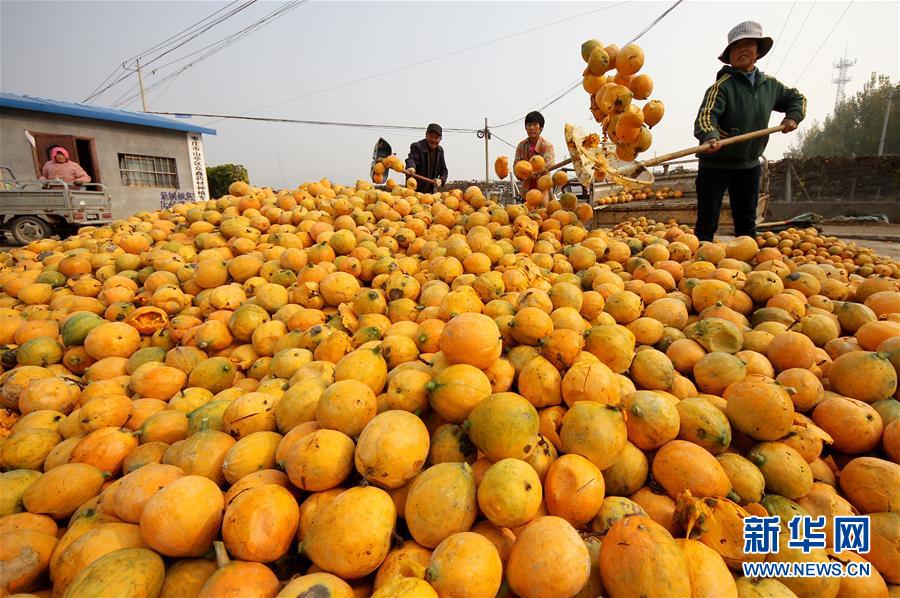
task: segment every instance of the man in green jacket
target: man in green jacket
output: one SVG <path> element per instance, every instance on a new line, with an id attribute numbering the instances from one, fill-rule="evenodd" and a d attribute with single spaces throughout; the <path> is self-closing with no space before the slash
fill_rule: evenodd
<path id="1" fill-rule="evenodd" d="M 768 136 L 720 148 L 718 140 L 768 127 L 772 110 L 785 113 L 783 133 L 793 131 L 806 114 L 806 98 L 797 90 L 786 86 L 756 69 L 756 61 L 766 55 L 774 44 L 772 38 L 763 36 L 760 24 L 748 20 L 733 28 L 728 35 L 728 44 L 718 59 L 728 65 L 718 72 L 716 82 L 706 91 L 695 122 L 694 134 L 701 143 L 712 141 L 712 148 L 699 155 L 699 167 L 696 182 L 698 209 L 695 233 L 701 241 L 712 241 L 716 232 L 724 193 L 728 190 L 736 236 L 756 236 L 756 217 L 761 169 L 760 160 L 768 141 Z"/>

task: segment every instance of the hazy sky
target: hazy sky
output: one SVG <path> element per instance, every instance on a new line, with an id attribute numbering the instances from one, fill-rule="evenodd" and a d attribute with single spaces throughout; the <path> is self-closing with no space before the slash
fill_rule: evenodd
<path id="1" fill-rule="evenodd" d="M 256 184 L 287 186 L 325 176 L 347 184 L 367 176 L 374 142 L 382 135 L 404 159 L 410 143 L 424 136 L 424 127 L 433 120 L 448 128 L 472 128 L 508 122 L 549 101 L 579 78 L 584 67 L 579 44 L 589 38 L 624 45 L 673 2 L 367 2 L 309 1 L 149 92 L 150 110 L 418 126 L 423 132 L 380 130 L 232 121 L 214 122 L 218 135 L 205 138 L 207 164 L 243 163 Z M 667 115 L 653 131 L 655 144 L 643 158 L 693 145 L 692 126 L 703 92 L 714 81 L 728 30 L 742 20 L 757 20 L 775 41 L 774 49 L 758 63 L 764 72 L 800 89 L 808 97 L 807 125 L 831 112 L 835 99 L 833 62 L 845 54 L 858 62 L 849 70 L 848 96 L 858 91 L 873 70 L 897 80 L 900 69 L 900 3 L 864 1 L 705 2 L 686 0 L 639 40 L 647 58 L 643 70 L 656 81 L 651 97 L 664 101 Z M 82 101 L 116 66 L 225 6 L 227 2 L 57 2 L 0 0 L 0 90 L 70 101 Z M 147 87 L 189 59 L 151 73 L 153 68 L 227 38 L 285 3 L 261 0 L 145 69 Z M 451 180 L 484 177 L 484 143 L 474 133 L 445 133 L 443 141 Z M 558 158 L 566 154 L 562 131 L 566 121 L 599 131 L 587 112 L 588 96 L 580 87 L 544 111 L 547 138 L 556 146 Z M 490 143 L 490 159 L 515 152 L 499 138 L 515 144 L 525 136 L 522 120 L 498 130 Z M 133 75 L 92 102 L 110 106 L 137 83 Z M 797 135 L 775 135 L 769 145 L 766 157 L 779 158 Z M 137 97 L 125 107 L 140 111 Z"/>

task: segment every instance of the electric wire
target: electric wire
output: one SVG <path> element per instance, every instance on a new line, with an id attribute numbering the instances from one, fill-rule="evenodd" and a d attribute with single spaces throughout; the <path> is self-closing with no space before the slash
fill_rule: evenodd
<path id="1" fill-rule="evenodd" d="M 110 107 L 115 107 L 119 105 L 122 101 L 136 90 L 140 85 L 139 81 L 136 81 L 117 98 L 117 99 L 110 103 Z"/>
<path id="2" fill-rule="evenodd" d="M 124 72 L 114 81 L 105 86 L 98 90 L 91 93 L 84 101 L 91 101 L 111 88 L 130 77 L 136 69 L 125 66 L 131 63 L 136 65 L 138 61 L 156 49 L 163 48 L 172 43 L 180 41 L 179 36 L 199 26 L 205 21 L 225 9 L 220 9 L 190 27 L 145 51 L 125 61 L 115 70 L 114 74 L 120 69 Z M 223 22 L 257 1 L 251 0 L 243 5 L 220 17 L 204 27 L 202 31 L 193 32 L 189 35 L 183 36 L 187 38 L 179 46 L 189 42 L 213 27 Z M 145 65 L 153 63 L 162 56 L 150 59 Z M 225 7 L 231 6 L 237 2 L 236 0 Z"/>
<path id="3" fill-rule="evenodd" d="M 496 138 L 510 147 L 516 150 L 516 146 L 501 137 L 495 133 L 496 132 L 491 131 L 490 136 Z"/>
<path id="4" fill-rule="evenodd" d="M 179 32 L 160 42 L 148 49 L 127 59 L 125 62 L 132 62 L 168 45 L 177 39 L 187 34 L 207 20 L 213 17 L 217 14 L 240 2 L 240 0 L 233 0 L 233 1 Z"/>
<path id="5" fill-rule="evenodd" d="M 161 96 L 165 94 L 177 78 L 172 78 L 168 83 L 153 99 L 147 102 L 147 108 L 149 108 L 156 102 L 161 98 Z"/>
<path id="6" fill-rule="evenodd" d="M 635 42 L 648 32 L 680 4 L 685 0 L 676 0 L 673 4 L 662 13 L 634 37 L 624 45 L 627 45 Z M 560 100 L 579 87 L 583 83 L 580 77 L 562 93 L 543 105 L 533 110 L 542 111 Z M 530 110 L 523 113 L 517 118 L 495 126 L 495 128 L 503 128 L 518 123 Z"/>
<path id="7" fill-rule="evenodd" d="M 267 122 L 298 124 L 317 126 L 333 126 L 354 128 L 377 129 L 403 131 L 423 131 L 426 126 L 416 126 L 381 124 L 346 122 L 313 120 L 237 115 L 231 115 L 200 113 L 185 113 L 154 111 L 148 111 L 149 114 L 165 115 L 179 117 L 194 117 Z M 475 133 L 484 129 L 442 127 L 444 132 L 453 133 Z"/>
<path id="8" fill-rule="evenodd" d="M 244 10 L 255 3 L 258 0 L 249 0 L 221 19 L 213 23 L 206 26 L 201 30 L 187 39 L 168 49 L 162 53 L 148 61 L 146 64 L 149 65 L 188 43 L 200 35 L 222 22 L 226 19 Z"/>
<path id="9" fill-rule="evenodd" d="M 629 3 L 634 0 L 625 0 L 613 4 L 561 19 L 509 34 L 470 46 L 383 71 L 334 85 L 319 89 L 273 103 L 241 112 L 242 115 L 250 114 L 323 93 L 346 87 L 411 68 L 490 45 L 515 37 L 527 34 L 545 28 L 600 12 Z M 204 123 L 204 126 L 208 126 L 218 121 Z"/>
<path id="10" fill-rule="evenodd" d="M 155 82 L 146 89 L 145 93 L 160 86 L 167 81 L 173 80 L 188 69 L 216 53 L 240 41 L 258 29 L 306 2 L 308 0 L 296 0 L 269 14 L 234 34 L 220 40 L 151 71 L 153 75 L 160 69 L 183 60 L 206 49 L 214 48 L 195 60 L 183 66 L 178 70 Z M 141 94 L 135 94 L 117 103 L 126 104 L 138 98 Z"/>
<path id="11" fill-rule="evenodd" d="M 846 14 L 854 2 L 854 0 L 850 0 L 849 2 L 827 35 L 823 39 L 821 43 L 795 80 L 794 83 L 795 86 L 802 78 L 805 73 L 835 30 Z"/>
<path id="12" fill-rule="evenodd" d="M 128 59 L 115 68 L 112 73 L 85 98 L 83 102 L 91 101 L 108 90 L 131 76 L 135 69 L 126 67 L 129 64 L 133 64 L 155 51 L 162 49 L 173 44 L 178 44 L 145 62 L 145 66 L 151 64 L 167 54 L 184 45 L 255 3 L 258 0 L 249 0 L 242 5 L 225 14 L 218 17 L 212 22 L 205 25 L 203 23 L 223 11 L 236 4 L 239 0 L 235 0 L 224 7 L 216 11 L 187 28 L 146 50 Z M 120 71 L 124 71 L 119 77 L 110 83 L 106 83 Z"/>
<path id="13" fill-rule="evenodd" d="M 816 1 L 814 0 L 803 21 L 797 31 L 781 62 L 773 75 L 776 77 L 787 59 L 791 52 L 811 13 L 815 7 Z"/>
<path id="14" fill-rule="evenodd" d="M 168 64 L 166 66 L 179 62 L 205 49 L 212 48 L 209 51 L 162 78 L 155 81 L 144 90 L 144 94 L 179 76 L 185 71 L 220 51 L 242 40 L 260 28 L 293 10 L 309 0 L 296 0 L 285 5 L 234 34 L 229 36 Z M 129 96 L 113 104 L 113 106 L 126 105 L 139 98 L 140 92 Z M 160 69 L 156 69 L 151 73 L 155 73 Z"/>
<path id="15" fill-rule="evenodd" d="M 785 30 L 791 16 L 797 3 L 797 0 L 794 0 L 791 5 L 790 9 L 787 16 L 784 21 L 781 29 L 778 34 L 774 39 L 776 40 L 780 39 Z M 773 50 L 767 57 L 770 61 L 775 54 L 779 48 L 776 41 L 776 44 L 773 48 Z"/>
<path id="16" fill-rule="evenodd" d="M 422 131 L 422 126 L 385 125 L 379 124 L 325 121 L 268 117 L 258 117 L 246 116 L 250 113 L 293 101 L 300 97 L 282 101 L 235 115 L 200 113 L 148 112 L 153 114 L 207 118 L 215 119 L 204 123 L 204 127 L 225 120 L 243 120 L 311 125 L 316 126 L 331 126 L 399 131 Z M 524 33 L 518 32 L 443 55 L 427 59 L 414 64 L 396 68 L 386 72 L 373 75 L 367 78 L 375 77 L 447 56 L 483 46 Z M 633 38 L 625 45 L 636 42 L 685 0 L 677 0 L 645 27 Z M 580 79 L 538 109 L 542 110 L 551 105 L 578 87 L 582 83 Z M 450 133 L 479 133 L 484 128 L 462 128 L 444 127 L 444 131 Z M 519 122 L 520 117 L 500 125 L 488 127 L 492 136 L 496 136 L 501 141 L 514 148 L 514 145 L 493 133 L 493 129 L 500 128 Z M 604 8 L 608 9 L 627 2 L 621 2 Z M 555 24 L 575 17 L 570 17 L 553 22 Z M 551 25 L 545 24 L 526 32 Z M 306 95 L 324 92 L 323 89 Z M 590 12 L 597 12 L 603 9 L 596 9 Z M 164 79 L 153 84 L 159 85 Z M 346 85 L 342 84 L 329 89 Z"/>

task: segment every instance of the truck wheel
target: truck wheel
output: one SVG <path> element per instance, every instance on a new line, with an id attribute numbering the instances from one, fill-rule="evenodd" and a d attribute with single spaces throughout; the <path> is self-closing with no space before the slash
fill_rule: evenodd
<path id="1" fill-rule="evenodd" d="M 21 216 L 14 218 L 10 224 L 10 231 L 15 242 L 21 245 L 26 245 L 34 241 L 40 240 L 49 237 L 52 232 L 48 223 L 40 218 L 33 216 Z"/>

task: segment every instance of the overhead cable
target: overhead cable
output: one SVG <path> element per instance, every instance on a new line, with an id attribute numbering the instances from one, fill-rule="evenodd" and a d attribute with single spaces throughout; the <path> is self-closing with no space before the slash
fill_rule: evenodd
<path id="1" fill-rule="evenodd" d="M 607 10 L 622 5 L 627 4 L 634 0 L 623 0 L 623 1 L 582 13 L 543 24 L 472 45 L 435 56 L 341 83 L 322 88 L 283 100 L 245 111 L 240 114 L 249 114 L 309 97 L 360 83 L 445 58 L 500 42 L 511 38 L 528 34 L 538 30 Z M 212 121 L 203 125 L 215 124 Z"/>
<path id="2" fill-rule="evenodd" d="M 635 42 L 648 32 L 680 4 L 685 0 L 676 0 L 673 4 L 662 13 L 634 37 L 624 45 L 627 45 Z M 573 83 L 562 93 L 534 110 L 542 111 L 558 101 L 579 87 L 583 80 L 580 78 Z M 496 126 L 495 128 L 502 128 L 520 122 L 527 112 L 517 118 Z"/>
<path id="3" fill-rule="evenodd" d="M 792 14 L 797 3 L 797 0 L 794 0 L 791 5 L 790 9 L 784 21 L 781 29 L 778 34 L 774 39 L 776 40 L 781 39 L 784 32 Z M 770 61 L 774 55 L 778 50 L 779 46 L 775 45 L 772 50 L 767 57 Z"/>
<path id="4" fill-rule="evenodd" d="M 175 46 L 167 49 L 157 56 L 144 61 L 143 66 L 148 66 L 178 48 L 184 45 L 255 3 L 258 0 L 249 0 L 242 5 L 217 18 L 209 23 L 203 24 L 219 13 L 236 4 L 240 0 L 236 0 L 216 11 L 185 29 L 148 49 L 124 61 L 82 101 L 87 102 L 96 98 L 112 87 L 129 78 L 135 70 L 127 65 L 133 65 L 153 52 L 175 44 Z M 114 81 L 109 82 L 119 71 L 123 71 Z"/>
<path id="5" fill-rule="evenodd" d="M 823 39 L 821 43 L 795 80 L 794 85 L 798 83 L 819 53 L 823 47 L 844 17 L 855 0 L 850 0 L 850 1 L 829 32 Z"/>
<path id="6" fill-rule="evenodd" d="M 331 126 L 372 129 L 421 131 L 425 130 L 426 125 L 415 126 L 380 124 L 344 122 L 312 120 L 234 115 L 199 113 L 184 113 L 170 112 L 148 111 L 148 114 L 168 115 L 182 118 L 187 117 L 194 117 L 237 120 L 284 123 L 320 126 Z M 478 129 L 443 127 L 443 132 L 460 133 L 475 133 L 484 129 Z"/>
<path id="7" fill-rule="evenodd" d="M 209 51 L 162 78 L 155 81 L 144 90 L 145 94 L 150 91 L 177 77 L 187 70 L 218 52 L 242 40 L 257 30 L 307 2 L 309 0 L 296 0 L 281 7 L 234 34 L 228 36 L 216 42 L 169 63 L 163 66 L 174 64 L 202 51 L 211 48 Z M 139 91 L 113 104 L 115 106 L 126 105 L 140 97 Z M 158 68 L 151 72 L 156 74 Z"/>
<path id="8" fill-rule="evenodd" d="M 811 13 L 816 5 L 816 1 L 814 0 L 803 21 L 797 31 L 792 41 L 774 74 L 776 77 L 790 54 L 805 25 L 807 22 Z"/>

